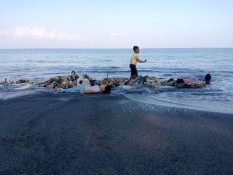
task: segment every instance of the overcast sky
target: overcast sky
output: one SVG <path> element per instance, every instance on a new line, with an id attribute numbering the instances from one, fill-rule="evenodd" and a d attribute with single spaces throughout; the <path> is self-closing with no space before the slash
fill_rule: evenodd
<path id="1" fill-rule="evenodd" d="M 130 48 L 134 45 L 138 45 L 144 48 L 164 48 L 221 47 L 233 47 L 233 0 L 134 0 L 56 0 L 0 0 L 0 48 Z"/>

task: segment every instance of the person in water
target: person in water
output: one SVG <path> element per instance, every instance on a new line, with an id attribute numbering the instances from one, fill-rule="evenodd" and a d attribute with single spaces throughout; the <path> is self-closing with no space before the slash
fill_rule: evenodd
<path id="1" fill-rule="evenodd" d="M 138 72 L 136 67 L 137 63 L 137 62 L 142 63 L 146 63 L 147 61 L 146 59 L 143 61 L 139 59 L 139 56 L 140 50 L 138 46 L 134 46 L 133 49 L 134 52 L 132 56 L 131 57 L 130 64 L 129 66 L 131 70 L 131 78 L 129 79 L 137 79 L 138 77 Z"/>
<path id="2" fill-rule="evenodd" d="M 204 76 L 206 77 L 198 77 L 199 82 L 200 81 L 204 81 L 206 84 L 210 84 L 212 77 L 209 73 Z"/>
<path id="3" fill-rule="evenodd" d="M 200 76 L 193 79 L 189 78 L 180 78 L 175 81 L 174 80 L 174 84 L 176 87 L 183 88 L 199 88 L 204 87 L 208 84 L 210 84 L 212 77 L 210 74 L 206 74 L 205 76 Z"/>
<path id="4" fill-rule="evenodd" d="M 88 87 L 80 86 L 76 86 L 72 88 L 66 89 L 59 88 L 55 88 L 56 92 L 60 93 L 71 92 L 80 92 L 82 94 L 99 94 L 97 93 L 109 94 L 111 91 L 111 86 L 105 84 L 99 85 L 101 86 L 97 85 Z"/>

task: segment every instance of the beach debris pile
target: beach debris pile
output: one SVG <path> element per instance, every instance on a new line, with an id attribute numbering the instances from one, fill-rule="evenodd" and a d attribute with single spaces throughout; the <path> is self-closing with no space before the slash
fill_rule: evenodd
<path id="1" fill-rule="evenodd" d="M 125 79 L 116 77 L 112 77 L 114 78 L 106 78 L 99 82 L 101 83 L 99 83 L 100 85 L 103 84 L 108 85 L 112 87 L 112 88 L 120 86 L 125 85 Z"/>
<path id="2" fill-rule="evenodd" d="M 7 85 L 21 84 L 25 84 L 38 85 L 41 83 L 36 81 L 31 81 L 27 79 L 21 79 L 15 82 L 13 81 L 8 81 L 6 78 L 4 82 L 0 82 L 0 85 L 9 86 Z"/>
<path id="3" fill-rule="evenodd" d="M 206 86 L 206 81 L 202 80 L 198 80 L 194 78 L 193 79 L 187 78 L 180 78 L 176 80 L 175 80 L 172 78 L 168 80 L 161 80 L 155 77 L 149 77 L 144 84 L 148 85 L 149 86 L 173 86 L 179 88 L 201 88 Z"/>
<path id="4" fill-rule="evenodd" d="M 72 70 L 71 75 L 65 76 L 57 76 L 50 79 L 49 80 L 39 84 L 40 87 L 59 88 L 67 89 L 68 88 L 73 88 L 75 86 L 80 86 L 78 85 L 86 86 L 90 86 L 96 81 L 91 78 L 91 77 L 86 74 L 78 76 L 74 70 L 73 72 Z"/>
<path id="5" fill-rule="evenodd" d="M 45 82 L 37 84 L 41 87 L 54 88 L 56 87 L 63 88 L 71 88 L 75 86 L 75 82 L 72 81 L 65 76 L 56 76 Z"/>
<path id="6" fill-rule="evenodd" d="M 157 86 L 174 86 L 175 84 L 175 82 L 173 78 L 168 80 L 164 80 L 157 77 L 141 76 L 136 79 L 132 79 L 125 83 L 128 85 L 134 86 L 135 85 L 142 84 L 144 85 L 156 87 Z"/>
<path id="7" fill-rule="evenodd" d="M 38 82 L 30 81 L 27 79 L 21 79 L 15 82 L 11 81 L 8 81 L 6 78 L 4 82 L 0 82 L 0 85 L 6 85 L 21 84 L 38 84 Z"/>
<path id="8" fill-rule="evenodd" d="M 159 78 L 155 77 L 143 77 L 144 84 L 150 86 L 160 86 L 161 84 Z"/>
<path id="9" fill-rule="evenodd" d="M 204 75 L 206 76 L 189 79 L 191 78 L 182 78 L 176 79 L 176 80 L 172 78 L 168 80 L 161 79 L 157 77 L 141 76 L 127 81 L 126 79 L 117 77 L 110 77 L 112 78 L 107 77 L 100 81 L 94 79 L 90 76 L 86 74 L 82 75 L 82 74 L 78 75 L 75 71 L 72 71 L 70 75 L 66 76 L 56 76 L 44 82 L 40 82 L 30 81 L 26 79 L 21 79 L 15 82 L 5 80 L 4 82 L 0 83 L 0 85 L 24 84 L 31 84 L 36 85 L 40 87 L 55 88 L 64 88 L 62 89 L 72 88 L 76 86 L 89 86 L 100 85 L 104 84 L 109 85 L 113 88 L 116 87 L 126 85 L 134 86 L 140 84 L 153 87 L 162 86 L 171 86 L 179 88 L 200 88 L 204 87 L 209 83 L 211 79 L 211 75 L 209 74 Z"/>
<path id="10" fill-rule="evenodd" d="M 9 81 L 5 78 L 4 82 L 0 82 L 0 85 L 10 85 L 14 83 L 15 82 Z"/>
<path id="11" fill-rule="evenodd" d="M 154 87 L 163 86 L 171 86 L 179 88 L 201 88 L 206 86 L 207 83 L 208 85 L 211 79 L 211 75 L 210 74 L 206 74 L 206 76 L 193 78 L 180 78 L 176 80 L 172 78 L 168 80 L 161 79 L 157 77 L 141 76 L 136 79 L 133 79 L 125 83 L 128 85 L 132 85 L 130 86 L 141 84 Z"/>

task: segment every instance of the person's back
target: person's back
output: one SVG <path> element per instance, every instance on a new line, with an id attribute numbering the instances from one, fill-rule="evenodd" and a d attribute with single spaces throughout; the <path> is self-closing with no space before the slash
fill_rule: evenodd
<path id="1" fill-rule="evenodd" d="M 131 64 L 136 66 L 139 58 L 139 54 L 137 53 L 133 53 L 131 57 L 130 64 Z"/>

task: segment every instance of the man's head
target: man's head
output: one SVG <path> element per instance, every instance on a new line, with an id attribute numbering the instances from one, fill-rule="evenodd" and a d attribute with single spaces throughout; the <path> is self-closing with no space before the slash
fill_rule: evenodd
<path id="1" fill-rule="evenodd" d="M 103 84 L 99 86 L 101 87 L 100 88 L 102 92 L 102 93 L 107 94 L 111 92 L 111 86 Z"/>
<path id="2" fill-rule="evenodd" d="M 211 79 L 212 78 L 210 74 L 206 74 L 205 79 L 206 83 L 209 84 Z"/>
<path id="3" fill-rule="evenodd" d="M 138 46 L 134 46 L 133 49 L 135 53 L 139 53 L 140 51 L 140 50 Z"/>

